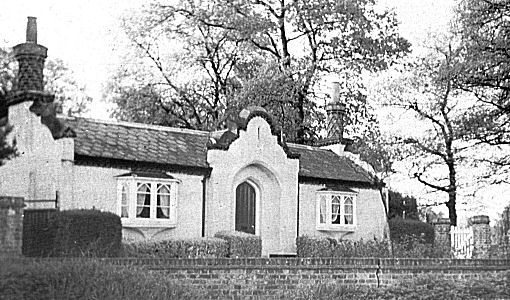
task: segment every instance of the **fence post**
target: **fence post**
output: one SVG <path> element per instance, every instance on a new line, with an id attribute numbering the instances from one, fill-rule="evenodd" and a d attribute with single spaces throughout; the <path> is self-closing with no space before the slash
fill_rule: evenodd
<path id="1" fill-rule="evenodd" d="M 451 224 L 449 218 L 438 218 L 434 223 L 434 243 L 435 247 L 439 247 L 443 248 L 448 249 L 451 247 L 451 233 L 450 235 L 451 228 Z"/>
<path id="2" fill-rule="evenodd" d="M 23 213 L 23 209 L 25 205 L 23 197 L 6 197 L 2 196 L 0 199 L 0 256 L 17 256 L 21 255 L 22 239 Z"/>
<path id="3" fill-rule="evenodd" d="M 472 225 L 473 235 L 473 258 L 481 259 L 488 258 L 489 254 L 489 250 L 491 242 L 491 235 L 489 223 L 489 217 L 485 215 L 481 215 L 477 216 L 473 216 L 470 220 L 470 224 Z"/>

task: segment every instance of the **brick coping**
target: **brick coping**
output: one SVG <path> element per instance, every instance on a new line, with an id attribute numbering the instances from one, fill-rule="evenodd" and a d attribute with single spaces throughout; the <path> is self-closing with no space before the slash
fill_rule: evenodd
<path id="1" fill-rule="evenodd" d="M 427 259 L 405 258 L 199 258 L 195 259 L 191 258 L 182 259 L 172 258 L 168 259 L 154 258 L 42 258 L 10 257 L 9 261 L 37 262 L 94 261 L 108 263 L 116 265 L 156 267 L 173 268 L 291 268 L 327 268 L 394 269 L 487 269 L 510 270 L 510 259 Z M 0 261 L 6 258 L 0 257 Z"/>

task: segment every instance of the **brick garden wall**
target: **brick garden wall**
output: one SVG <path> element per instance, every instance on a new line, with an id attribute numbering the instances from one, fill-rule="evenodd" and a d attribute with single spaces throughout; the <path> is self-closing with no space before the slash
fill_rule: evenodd
<path id="1" fill-rule="evenodd" d="M 353 285 L 367 287 L 378 287 L 392 285 L 424 273 L 444 276 L 456 279 L 467 278 L 481 278 L 499 272 L 510 270 L 510 259 L 472 259 L 468 260 L 452 259 L 394 259 L 360 258 L 349 259 L 343 258 L 254 258 L 232 259 L 97 259 L 103 262 L 111 264 L 142 267 L 153 272 L 160 272 L 164 277 L 178 281 L 182 285 L 189 285 L 193 287 L 208 289 L 210 295 L 219 297 L 246 296 L 265 296 L 284 295 L 287 291 L 302 287 L 316 288 L 320 284 L 335 283 L 343 285 Z"/>

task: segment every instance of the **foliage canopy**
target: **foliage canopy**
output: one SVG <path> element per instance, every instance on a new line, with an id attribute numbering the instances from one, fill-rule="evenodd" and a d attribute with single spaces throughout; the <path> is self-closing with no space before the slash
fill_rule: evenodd
<path id="1" fill-rule="evenodd" d="M 227 119 L 241 107 L 255 104 L 265 108 L 274 115 L 290 141 L 313 142 L 324 125 L 324 117 L 319 110 L 327 96 L 318 92 L 319 81 L 328 75 L 343 79 L 343 95 L 352 113 L 351 123 L 367 121 L 364 90 L 360 75 L 364 72 L 373 72 L 385 69 L 408 51 L 409 43 L 397 34 L 397 22 L 392 12 L 375 10 L 373 0 L 351 1 L 269 1 L 183 0 L 174 5 L 158 3 L 145 6 L 141 13 L 128 16 L 123 23 L 127 35 L 138 51 L 155 68 L 151 70 L 144 64 L 130 64 L 135 70 L 121 69 L 110 85 L 116 93 L 112 99 L 120 106 L 113 116 L 126 120 L 210 130 L 224 127 Z M 139 78 L 135 86 L 130 85 L 133 78 Z M 146 116 L 157 116 L 152 121 Z"/>

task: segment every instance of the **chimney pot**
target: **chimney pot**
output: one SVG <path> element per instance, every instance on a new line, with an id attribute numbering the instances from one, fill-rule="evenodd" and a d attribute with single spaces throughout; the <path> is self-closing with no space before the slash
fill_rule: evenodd
<path id="1" fill-rule="evenodd" d="M 327 139 L 336 139 L 341 140 L 343 137 L 344 126 L 346 110 L 346 105 L 340 101 L 340 82 L 332 82 L 332 89 L 333 93 L 332 97 L 331 102 L 326 105 L 326 109 L 328 121 L 327 128 Z"/>
<path id="2" fill-rule="evenodd" d="M 340 102 L 340 83 L 336 81 L 332 83 L 332 102 L 335 103 Z"/>
<path id="3" fill-rule="evenodd" d="M 37 18 L 35 17 L 28 17 L 27 23 L 26 36 L 26 42 L 28 43 L 32 43 L 37 44 Z"/>

